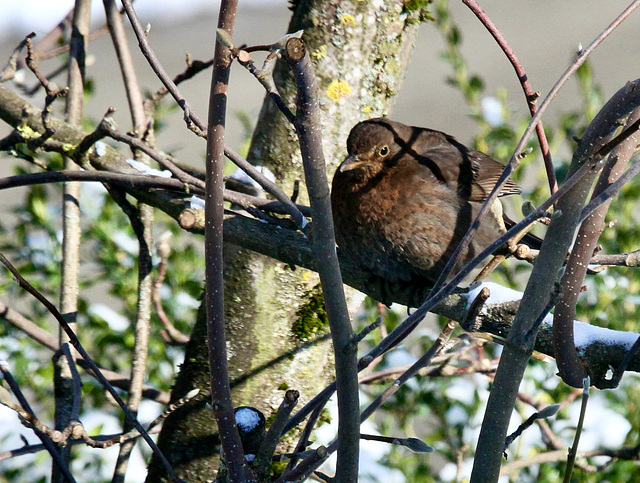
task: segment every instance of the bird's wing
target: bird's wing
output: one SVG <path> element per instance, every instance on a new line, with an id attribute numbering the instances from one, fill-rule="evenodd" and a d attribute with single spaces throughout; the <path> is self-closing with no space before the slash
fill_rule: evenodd
<path id="1" fill-rule="evenodd" d="M 502 174 L 505 166 L 487 155 L 481 152 L 473 150 L 469 150 L 469 156 L 472 162 L 474 174 L 475 175 L 470 198 L 471 201 L 482 201 L 486 199 Z M 521 188 L 514 182 L 509 178 L 503 185 L 498 196 L 507 196 L 521 193 Z"/>
<path id="2" fill-rule="evenodd" d="M 467 148 L 453 137 L 441 132 L 424 129 L 409 146 L 409 154 L 413 155 L 421 165 L 425 167 L 439 180 L 456 188 L 461 197 L 470 201 L 482 201 L 486 199 L 498 180 L 504 169 L 503 165 L 482 152 Z M 512 180 L 507 180 L 500 192 L 499 196 L 518 194 L 522 191 Z"/>

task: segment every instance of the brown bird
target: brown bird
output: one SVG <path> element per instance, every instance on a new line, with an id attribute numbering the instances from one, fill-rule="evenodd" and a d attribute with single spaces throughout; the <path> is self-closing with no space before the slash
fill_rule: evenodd
<path id="1" fill-rule="evenodd" d="M 343 253 L 363 267 L 391 282 L 424 278 L 435 281 L 471 224 L 505 167 L 484 153 L 466 147 L 445 133 L 420 127 L 412 127 L 383 118 L 376 118 L 361 122 L 352 129 L 347 140 L 348 155 L 338 168 L 333 179 L 331 197 L 337 244 Z M 470 245 L 460 258 L 455 268 L 462 267 L 506 230 L 500 203 L 496 202 L 491 213 L 484 218 Z M 498 196 L 505 196 L 520 193 L 520 188 L 509 179 Z"/>

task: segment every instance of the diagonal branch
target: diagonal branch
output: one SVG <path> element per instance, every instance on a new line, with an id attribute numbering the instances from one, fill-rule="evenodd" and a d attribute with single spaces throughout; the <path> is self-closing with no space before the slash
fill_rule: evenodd
<path id="1" fill-rule="evenodd" d="M 499 476 L 503 446 L 514 405 L 518 387 L 523 376 L 536 337 L 528 335 L 532 324 L 544 310 L 557 279 L 557 275 L 564 262 L 568 248 L 572 240 L 583 203 L 579 204 L 578 213 L 574 218 L 571 208 L 567 202 L 566 213 L 560 213 L 552 222 L 528 282 L 524 297 L 511 331 L 495 377 L 482 425 L 471 477 L 472 483 L 483 481 L 495 481 Z M 586 59 L 588 55 L 640 5 L 640 0 L 635 0 L 581 52 L 550 91 L 532 120 L 515 151 L 520 151 L 523 147 L 524 140 L 530 135 L 545 109 L 563 85 Z M 574 201 L 579 202 L 583 190 L 574 188 L 575 196 Z M 570 175 L 584 167 L 574 163 Z M 577 150 L 585 149 L 586 145 L 580 144 Z M 586 160 L 578 155 L 578 159 Z"/>
<path id="2" fill-rule="evenodd" d="M 587 369 L 580 360 L 575 348 L 572 322 L 575 316 L 577 300 L 582 290 L 582 284 L 599 237 L 605 225 L 604 221 L 611 199 L 599 207 L 582 223 L 575 242 L 561 282 L 562 296 L 556 308 L 554 322 L 554 343 L 559 372 L 564 382 L 574 387 L 581 387 L 584 379 L 588 374 Z M 634 117 L 627 120 L 627 127 L 635 124 L 640 115 L 640 79 L 622 88 L 611 98 L 592 122 L 580 142 L 572 163 L 572 168 L 593 157 L 602 157 L 600 149 L 612 139 L 619 125 L 619 121 L 635 110 Z M 640 138 L 640 134 L 636 130 L 612 151 L 594 191 L 592 198 L 597 196 L 620 176 L 634 152 Z M 558 203 L 558 209 L 569 215 L 570 210 L 574 211 L 573 217 L 579 216 L 597 173 L 594 172 L 568 197 Z"/>
<path id="3" fill-rule="evenodd" d="M 536 101 L 540 94 L 533 91 L 528 80 L 528 77 L 522 65 L 513 50 L 497 27 L 480 6 L 476 0 L 463 0 L 463 3 L 468 6 L 483 24 L 494 38 L 513 66 L 525 95 L 531 116 L 533 116 L 537 113 Z M 548 143 L 542 122 L 539 122 L 536 126 L 536 132 L 544 161 L 547 176 L 551 193 L 554 193 L 558 188 L 557 182 Z"/>

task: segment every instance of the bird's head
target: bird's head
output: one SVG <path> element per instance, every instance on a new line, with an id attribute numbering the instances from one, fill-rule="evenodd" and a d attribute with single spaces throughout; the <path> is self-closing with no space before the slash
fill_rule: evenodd
<path id="1" fill-rule="evenodd" d="M 398 135 L 395 123 L 383 118 L 376 118 L 361 122 L 353 127 L 348 137 L 347 144 L 348 155 L 339 167 L 337 172 L 344 173 L 351 172 L 355 175 L 368 178 L 374 176 L 393 164 L 399 152 L 398 145 L 396 141 Z"/>

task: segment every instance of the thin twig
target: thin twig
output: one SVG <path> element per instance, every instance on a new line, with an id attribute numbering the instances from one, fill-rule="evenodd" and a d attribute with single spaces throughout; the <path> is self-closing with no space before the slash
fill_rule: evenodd
<path id="1" fill-rule="evenodd" d="M 571 477 L 576 458 L 578 445 L 581 435 L 588 402 L 589 396 L 590 379 L 588 375 L 583 382 L 583 391 L 580 414 L 576 429 L 573 443 L 569 450 L 564 476 L 563 482 L 568 483 L 571 481 Z"/>
<path id="2" fill-rule="evenodd" d="M 267 93 L 291 124 L 295 124 L 295 116 L 286 104 L 279 93 L 271 72 L 270 67 L 274 60 L 279 56 L 280 52 L 284 47 L 288 39 L 294 36 L 301 37 L 302 31 L 294 34 L 289 34 L 279 41 L 269 46 L 264 46 L 248 47 L 239 49 L 234 46 L 230 39 L 226 38 L 223 31 L 218 31 L 218 40 L 224 43 L 230 50 L 239 63 L 249 71 L 261 84 L 266 89 Z M 268 50 L 269 52 L 261 69 L 256 67 L 249 53 L 257 50 Z"/>
<path id="3" fill-rule="evenodd" d="M 79 205 L 80 195 L 80 182 L 65 182 L 63 186 L 62 201 L 62 257 L 60 271 L 60 311 L 72 330 L 77 331 L 76 321 L 78 309 L 81 232 L 81 214 Z M 75 0 L 71 28 L 70 45 L 67 76 L 68 93 L 65 108 L 65 120 L 71 125 L 78 127 L 82 124 L 85 81 L 85 60 L 87 56 L 88 34 L 90 29 L 91 7 L 91 0 Z M 58 358 L 54 373 L 55 415 L 55 428 L 62 430 L 70 425 L 70 410 L 74 403 L 73 391 L 69 390 L 73 384 L 69 368 L 64 358 Z M 64 156 L 64 165 L 66 170 L 79 170 L 80 168 L 70 157 Z M 61 453 L 69 466 L 71 458 L 70 448 L 62 448 Z M 48 105 L 43 111 L 43 124 L 48 130 Z M 60 477 L 55 467 L 52 473 L 52 483 L 59 483 Z M 59 328 L 60 344 L 68 342 L 65 332 Z"/>
<path id="4" fill-rule="evenodd" d="M 519 163 L 519 156 L 525 149 L 527 141 L 536 127 L 545 111 L 561 89 L 569 79 L 586 60 L 593 50 L 603 42 L 640 4 L 640 0 L 636 0 L 628 7 L 583 50 L 579 52 L 576 58 L 554 85 L 529 123 L 515 149 L 502 174 L 496 183 L 469 229 L 448 261 L 438 280 L 434 285 L 434 291 L 439 289 L 448 278 L 460 255 L 468 247 L 473 235 L 478 228 L 481 221 L 489 210 L 498 196 L 502 187 Z"/>
<path id="5" fill-rule="evenodd" d="M 432 292 L 425 302 L 418 308 L 367 354 L 360 359 L 375 358 L 385 353 L 405 339 L 417 326 L 427 313 L 453 292 L 456 288 L 479 263 L 514 236 L 540 217 L 545 216 L 546 212 L 559 198 L 563 196 L 586 174 L 592 169 L 592 165 L 585 164 L 576 173 L 563 183 L 561 187 L 534 211 L 517 223 L 468 263 L 444 286 L 436 293 Z M 286 428 L 287 431 L 298 425 L 318 404 L 324 404 L 335 390 L 335 381 L 317 395 L 291 418 Z"/>
<path id="6" fill-rule="evenodd" d="M 64 442 L 69 445 L 76 445 L 84 443 L 93 448 L 102 449 L 108 448 L 116 444 L 121 444 L 141 436 L 136 429 L 124 434 L 88 436 L 81 423 L 76 420 L 76 426 L 71 434 L 71 438 Z M 186 396 L 171 404 L 157 417 L 152 422 L 148 424 L 147 431 L 150 434 L 155 434 L 159 432 L 162 424 L 166 418 L 178 409 L 193 401 L 195 401 L 205 397 L 203 393 L 198 390 L 193 390 Z M 8 451 L 0 454 L 0 461 L 27 454 L 35 453 L 46 449 L 43 444 L 36 444 L 32 445 L 27 445 L 17 449 Z M 41 427 L 41 423 L 34 421 L 35 424 Z M 48 429 L 53 433 L 55 430 Z M 81 433 L 76 437 L 76 433 Z"/>
<path id="7" fill-rule="evenodd" d="M 561 267 L 577 223 L 577 218 L 569 217 L 570 209 L 565 217 L 555 219 L 556 223 L 552 222 L 541 250 L 541 255 L 535 265 L 517 314 L 508 337 L 508 343 L 502 356 L 488 401 L 479 437 L 471 478 L 472 483 L 498 480 L 502 456 L 502 443 L 506 435 L 517 392 L 517 387 L 522 379 L 535 338 L 531 338 L 526 335 L 535 317 L 541 313 Z M 585 49 L 579 53 L 576 59 L 556 83 L 532 120 L 516 149 L 519 153 L 523 148 L 525 142 L 551 101 L 573 73 L 582 65 L 589 54 L 623 21 L 640 5 L 640 0 L 636 0 L 620 15 Z M 582 191 L 577 186 L 573 192 Z M 574 168 L 568 175 L 576 173 Z M 575 166 L 578 171 L 585 166 L 580 167 Z"/>
<path id="8" fill-rule="evenodd" d="M 189 337 L 181 332 L 172 324 L 164 310 L 160 293 L 167 272 L 168 260 L 171 250 L 170 241 L 172 234 L 168 231 L 160 236 L 156 245 L 157 252 L 160 257 L 160 261 L 157 268 L 157 275 L 152 288 L 152 297 L 157 315 L 164 327 L 163 336 L 167 342 L 184 345 L 189 341 Z"/>
<path id="9" fill-rule="evenodd" d="M 289 472 L 285 472 L 281 477 L 277 479 L 275 483 L 286 483 L 292 481 L 305 481 L 314 470 L 321 465 L 328 455 L 327 448 L 323 446 L 320 446 L 292 470 Z"/>
<path id="10" fill-rule="evenodd" d="M 22 51 L 27 45 L 27 42 L 35 36 L 35 32 L 32 32 L 26 36 L 14 49 L 4 68 L 0 72 L 0 82 L 5 82 L 14 79 L 15 75 L 17 71 L 17 67 L 18 57 Z"/>
<path id="11" fill-rule="evenodd" d="M 174 77 L 173 82 L 176 86 L 188 79 L 190 79 L 200 72 L 213 65 L 213 59 L 206 61 L 192 60 L 190 55 L 187 53 L 187 69 Z M 169 92 L 166 86 L 163 86 L 151 96 L 151 101 L 156 104 Z"/>
<path id="12" fill-rule="evenodd" d="M 207 127 L 200 119 L 179 90 L 175 82 L 171 79 L 155 54 L 148 41 L 143 28 L 132 5 L 130 0 L 121 0 L 132 25 L 142 51 L 152 68 L 163 84 L 184 112 L 185 121 L 190 130 L 202 137 L 207 137 Z M 235 163 L 257 182 L 269 193 L 284 203 L 292 216 L 301 229 L 306 226 L 306 220 L 294 209 L 294 205 L 277 185 L 273 183 L 258 171 L 254 169 L 245 160 L 241 167 L 239 163 L 241 159 L 231 148 L 225 145 L 224 154 Z"/>
<path id="13" fill-rule="evenodd" d="M 118 141 L 124 142 L 133 148 L 142 152 L 156 161 L 162 167 L 169 170 L 174 176 L 182 181 L 187 189 L 192 185 L 204 190 L 205 184 L 203 181 L 189 174 L 173 162 L 169 156 L 156 150 L 140 139 L 122 132 L 111 124 L 107 131 L 110 137 Z"/>
<path id="14" fill-rule="evenodd" d="M 23 332 L 32 339 L 53 351 L 57 351 L 59 347 L 59 343 L 58 338 L 49 332 L 43 329 L 20 313 L 0 301 L 0 316 L 9 323 Z M 168 404 L 169 400 L 169 394 L 147 385 L 143 386 L 143 393 L 144 397 L 162 404 Z M 129 385 L 129 381 L 127 377 L 112 371 L 102 369 L 103 374 L 112 385 L 124 390 L 128 389 Z M 78 359 L 75 363 L 84 369 L 89 369 L 89 368 L 83 359 Z M 93 373 L 89 370 L 89 374 L 93 376 Z"/>
<path id="15" fill-rule="evenodd" d="M 40 173 L 32 173 L 4 178 L 0 178 L 0 190 L 23 186 L 48 183 L 58 183 L 66 181 L 77 181 L 109 183 L 127 189 L 145 189 L 156 188 L 185 193 L 185 185 L 180 181 L 173 178 L 165 178 L 157 176 L 136 174 L 127 174 L 97 170 L 93 171 L 55 171 Z M 279 214 L 287 214 L 289 211 L 282 203 L 248 195 L 230 190 L 224 190 L 224 200 L 246 209 L 253 208 Z M 310 216 L 309 206 L 296 205 L 297 209 L 306 216 Z M 198 187 L 191 185 L 188 192 L 203 195 L 205 193 Z M 203 228 L 203 225 L 187 227 L 192 229 Z"/>
<path id="16" fill-rule="evenodd" d="M 152 278 L 151 273 L 152 266 L 150 249 L 152 228 L 149 218 L 145 219 L 143 211 L 129 203 L 124 192 L 114 188 L 108 188 L 112 198 L 121 208 L 128 217 L 139 244 L 138 267 L 138 298 L 136 318 L 134 329 L 135 334 L 128 394 L 128 407 L 132 413 L 136 414 L 142 398 L 142 388 L 144 380 L 148 346 Z M 129 457 L 135 441 L 129 441 L 120 447 L 112 482 L 116 483 L 123 482 L 128 464 Z M 131 430 L 131 425 L 125 420 L 124 431 Z M 151 222 L 153 213 L 151 207 L 147 205 L 142 205 L 151 212 Z"/>
<path id="17" fill-rule="evenodd" d="M 259 476 L 268 477 L 269 474 L 272 457 L 280 440 L 281 434 L 291 412 L 297 403 L 299 396 L 299 392 L 295 390 L 287 390 L 282 402 L 279 407 L 256 456 L 254 460 L 254 465 L 256 472 Z"/>
<path id="18" fill-rule="evenodd" d="M 417 361 L 397 379 L 379 396 L 364 410 L 360 416 L 360 422 L 364 422 L 385 402 L 422 368 L 430 363 L 437 354 L 446 349 L 449 338 L 456 326 L 456 321 L 449 320 L 436 340 L 423 356 Z M 303 460 L 294 471 L 299 467 L 304 467 L 308 471 L 318 468 L 327 457 L 338 449 L 339 442 L 339 438 L 335 440 L 326 448 L 326 456 L 322 459 L 318 459 L 318 455 L 313 453 Z"/>
<path id="19" fill-rule="evenodd" d="M 298 461 L 298 455 L 305 451 L 310 443 L 309 439 L 311 435 L 316 423 L 321 415 L 328 400 L 328 397 L 324 402 L 324 404 L 318 404 L 312 412 L 299 437 L 295 450 L 288 463 L 283 474 L 290 472 L 293 467 L 295 467 Z M 286 432 L 283 429 L 283 434 Z"/>
<path id="20" fill-rule="evenodd" d="M 201 120 L 195 111 L 181 93 L 160 62 L 149 43 L 144 29 L 132 5 L 132 0 L 122 0 L 123 7 L 130 21 L 137 39 L 141 51 L 158 77 L 166 87 L 185 114 L 184 118 L 188 128 L 199 136 L 205 136 L 206 126 Z"/>
<path id="21" fill-rule="evenodd" d="M 45 447 L 51 456 L 55 466 L 66 481 L 70 483 L 75 483 L 75 479 L 70 472 L 68 466 L 62 457 L 58 448 L 54 443 L 49 435 L 42 431 L 34 427 L 34 431 Z M 17 383 L 10 372 L 5 362 L 0 362 L 0 372 L 2 372 L 3 378 L 7 383 L 18 400 L 20 405 L 27 415 L 37 420 L 33 411 Z"/>
<path id="22" fill-rule="evenodd" d="M 514 68 L 519 81 L 524 92 L 529 110 L 532 116 L 536 114 L 536 102 L 539 96 L 539 92 L 534 92 L 529 83 L 527 75 L 522 65 L 513 50 L 497 27 L 485 12 L 475 0 L 463 0 L 463 3 L 469 7 L 487 29 L 494 38 L 503 51 Z M 548 143 L 542 122 L 539 122 L 536 126 L 536 131 L 544 163 L 551 194 L 558 190 L 558 184 L 556 178 Z"/>
<path id="23" fill-rule="evenodd" d="M 44 87 L 46 95 L 45 98 L 45 104 L 42 113 L 42 122 L 45 129 L 45 133 L 42 137 L 46 138 L 53 132 L 49 124 L 49 118 L 51 109 L 54 101 L 59 97 L 67 96 L 69 92 L 69 88 L 67 87 L 61 89 L 40 72 L 38 65 L 39 62 L 34 50 L 30 35 L 25 38 L 27 49 L 27 55 L 26 59 L 27 65 L 37 78 L 40 84 Z"/>
<path id="24" fill-rule="evenodd" d="M 130 220 L 139 245 L 138 264 L 138 279 L 136 315 L 134 327 L 134 345 L 131 366 L 130 385 L 128 393 L 128 406 L 133 413 L 137 414 L 142 397 L 142 389 L 145 377 L 151 314 L 153 280 L 151 276 L 152 264 L 150 249 L 153 242 L 153 230 L 154 212 L 152 206 L 139 202 L 137 209 L 130 209 L 126 199 L 123 195 L 118 202 L 123 208 Z M 135 135 L 142 138 L 147 135 L 147 121 L 143 99 L 122 19 L 114 0 L 103 0 L 108 26 L 121 71 Z M 111 483 L 123 483 L 131 453 L 135 444 L 135 440 L 121 444 Z M 135 159 L 149 165 L 149 159 L 139 151 L 134 150 Z M 131 425 L 125 419 L 124 430 L 131 430 Z"/>
<path id="25" fill-rule="evenodd" d="M 26 174 L 0 178 L 0 190 L 30 185 L 50 183 L 57 183 L 71 181 L 99 182 L 107 183 L 129 189 L 144 189 L 159 188 L 173 191 L 184 192 L 184 184 L 180 181 L 174 178 L 168 178 L 139 174 L 127 174 L 103 171 L 77 171 L 73 170 L 69 171 L 65 170 Z M 192 185 L 191 190 L 196 193 L 203 194 L 203 192 L 198 188 Z M 250 200 L 244 197 L 239 196 L 238 198 Z"/>
<path id="26" fill-rule="evenodd" d="M 293 202 L 277 184 L 267 178 L 252 165 L 229 147 L 225 146 L 224 155 L 244 171 L 253 179 L 268 193 L 272 195 L 279 201 L 280 201 L 294 221 L 303 233 L 307 233 L 308 222 L 304 216 Z"/>

